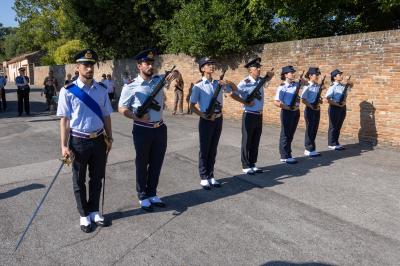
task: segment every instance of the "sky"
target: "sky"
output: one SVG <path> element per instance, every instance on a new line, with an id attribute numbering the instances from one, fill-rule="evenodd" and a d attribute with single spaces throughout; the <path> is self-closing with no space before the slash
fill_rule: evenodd
<path id="1" fill-rule="evenodd" d="M 12 8 L 12 7 L 14 4 L 14 0 L 0 0 L 0 23 L 4 25 L 2 26 L 9 27 L 11 26 L 14 27 L 18 26 L 18 24 L 15 20 L 15 12 Z"/>

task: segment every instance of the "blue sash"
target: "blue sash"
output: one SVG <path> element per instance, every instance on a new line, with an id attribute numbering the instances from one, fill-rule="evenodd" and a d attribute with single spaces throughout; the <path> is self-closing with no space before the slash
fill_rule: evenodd
<path id="1" fill-rule="evenodd" d="M 67 89 L 75 96 L 78 98 L 90 109 L 104 122 L 101 109 L 97 102 L 92 98 L 85 92 L 76 85 L 72 83 L 71 85 L 66 88 Z"/>

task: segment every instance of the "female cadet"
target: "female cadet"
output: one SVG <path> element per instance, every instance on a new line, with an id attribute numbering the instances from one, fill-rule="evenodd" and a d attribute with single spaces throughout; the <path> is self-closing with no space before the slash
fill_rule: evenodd
<path id="1" fill-rule="evenodd" d="M 344 148 L 339 142 L 340 131 L 346 116 L 346 108 L 347 88 L 354 85 L 349 81 L 345 84 L 342 83 L 343 78 L 342 73 L 339 69 L 335 69 L 335 70 L 331 72 L 331 80 L 332 84 L 329 88 L 325 96 L 329 104 L 328 112 L 329 118 L 328 141 L 328 148 L 332 150 L 343 150 Z"/>
<path id="2" fill-rule="evenodd" d="M 295 82 L 295 73 L 296 71 L 293 66 L 286 66 L 282 68 L 281 76 L 281 80 L 285 81 L 277 88 L 274 105 L 281 108 L 281 128 L 279 148 L 280 153 L 281 157 L 280 161 L 290 164 L 294 164 L 298 162 L 292 156 L 291 144 L 297 127 L 300 115 L 298 97 L 297 93 L 296 95 L 297 86 L 300 86 L 301 80 L 299 82 Z"/>
<path id="3" fill-rule="evenodd" d="M 315 138 L 316 138 L 319 125 L 320 117 L 320 109 L 319 104 L 321 103 L 319 97 L 319 90 L 323 88 L 318 84 L 319 77 L 321 73 L 318 67 L 310 67 L 305 76 L 308 80 L 308 84 L 303 87 L 301 97 L 302 101 L 305 105 L 304 116 L 306 124 L 305 139 L 305 148 L 304 155 L 312 157 L 320 156 L 320 153 L 316 151 Z M 313 104 L 316 103 L 316 105 Z"/>
<path id="4" fill-rule="evenodd" d="M 223 102 L 222 91 L 218 94 L 217 100 L 218 104 L 210 118 L 205 113 L 212 99 L 215 90 L 217 89 L 218 85 L 224 86 L 225 92 L 229 92 L 232 98 L 236 99 L 240 97 L 230 92 L 238 90 L 235 84 L 226 80 L 214 80 L 212 76 L 215 70 L 214 61 L 205 57 L 199 61 L 199 70 L 202 74 L 202 79 L 193 86 L 190 99 L 191 105 L 191 109 L 200 117 L 199 124 L 200 151 L 199 154 L 199 172 L 201 179 L 200 185 L 206 190 L 210 190 L 211 186 L 216 187 L 220 187 L 221 185 L 214 177 L 214 167 L 218 144 L 222 129 L 223 118 L 222 117 L 222 106 Z"/>

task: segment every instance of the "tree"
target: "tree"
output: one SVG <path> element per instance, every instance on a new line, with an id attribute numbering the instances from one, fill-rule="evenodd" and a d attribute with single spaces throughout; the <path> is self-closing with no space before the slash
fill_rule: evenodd
<path id="1" fill-rule="evenodd" d="M 76 39 L 75 36 L 81 34 L 87 30 L 84 26 L 76 27 L 78 18 L 68 11 L 69 4 L 65 1 L 59 0 L 16 0 L 14 6 L 17 15 L 17 19 L 20 25 L 16 32 L 17 37 L 19 41 L 17 51 L 26 51 L 45 50 L 48 54 L 41 60 L 46 64 L 54 64 L 55 60 L 54 55 L 56 50 L 70 40 Z"/>
<path id="2" fill-rule="evenodd" d="M 84 1 L 78 0 L 70 0 L 68 3 L 68 11 L 74 16 L 79 18 L 79 28 L 81 25 L 88 28 L 86 33 L 79 36 L 81 40 L 85 42 L 92 48 L 98 51 L 99 56 L 104 59 L 131 57 L 141 50 L 152 47 L 154 48 L 160 42 L 160 36 L 152 32 L 151 29 L 156 21 L 160 19 L 169 19 L 172 15 L 178 6 L 178 1 L 170 0 L 165 1 L 159 0 L 148 1 L 144 0 L 135 1 L 127 0 L 88 0 Z"/>
<path id="3" fill-rule="evenodd" d="M 251 21 L 246 19 L 246 10 L 242 8 L 242 1 L 220 1 L 216 0 L 206 1 L 199 0 L 183 4 L 182 8 L 176 12 L 172 19 L 168 21 L 164 20 L 159 21 L 154 27 L 155 31 L 159 32 L 162 38 L 161 45 L 166 47 L 167 52 L 177 53 L 182 52 L 194 56 L 220 56 L 225 54 L 243 51 L 246 48 L 249 36 L 249 28 Z"/>
<path id="4" fill-rule="evenodd" d="M 63 45 L 57 48 L 54 54 L 54 59 L 56 64 L 63 64 L 75 62 L 73 60 L 74 55 L 78 53 L 80 51 L 84 49 L 84 44 L 79 40 L 72 40 L 70 41 L 69 41 Z"/>
<path id="5" fill-rule="evenodd" d="M 5 60 L 6 60 L 7 56 L 6 57 L 5 41 L 7 37 L 11 34 L 13 30 L 12 27 L 3 27 L 3 24 L 0 23 L 0 63 Z"/>

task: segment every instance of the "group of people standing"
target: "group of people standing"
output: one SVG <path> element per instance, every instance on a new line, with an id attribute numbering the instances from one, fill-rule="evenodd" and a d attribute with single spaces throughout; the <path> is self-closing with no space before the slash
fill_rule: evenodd
<path id="1" fill-rule="evenodd" d="M 73 157 L 73 188 L 80 217 L 80 226 L 83 232 L 90 232 L 94 229 L 93 224 L 100 226 L 107 226 L 111 224 L 99 211 L 100 194 L 105 174 L 107 155 L 112 147 L 113 140 L 110 114 L 112 110 L 107 86 L 94 80 L 94 65 L 97 61 L 97 55 L 94 50 L 86 49 L 75 56 L 79 78 L 61 89 L 57 114 L 61 119 L 60 125 L 61 135 L 61 149 L 63 157 Z M 206 190 L 221 187 L 221 183 L 215 178 L 214 169 L 219 141 L 223 124 L 223 93 L 227 94 L 233 99 L 243 104 L 241 161 L 244 174 L 262 173 L 261 169 L 256 166 L 260 139 L 262 132 L 264 97 L 264 88 L 275 74 L 269 71 L 264 78 L 260 76 L 261 58 L 256 58 L 246 63 L 249 75 L 236 85 L 222 76 L 219 80 L 214 79 L 215 62 L 207 57 L 199 60 L 200 80 L 191 86 L 190 108 L 199 118 L 198 130 L 200 147 L 198 168 L 201 187 Z M 125 84 L 122 90 L 118 106 L 119 113 L 132 121 L 133 126 L 132 131 L 134 147 L 136 152 L 135 164 L 136 168 L 136 190 L 140 205 L 143 210 L 151 212 L 157 207 L 167 206 L 157 194 L 157 189 L 162 166 L 167 147 L 167 126 L 163 119 L 164 94 L 162 90 L 152 96 L 153 89 L 166 82 L 175 89 L 180 90 L 183 86 L 179 72 L 172 72 L 165 75 L 155 75 L 153 66 L 156 59 L 155 50 L 149 49 L 141 52 L 135 57 L 138 76 Z M 319 156 L 315 144 L 320 116 L 321 92 L 324 84 L 319 84 L 320 70 L 316 67 L 310 67 L 305 76 L 306 80 L 295 80 L 295 70 L 293 66 L 284 66 L 281 72 L 282 84 L 277 88 L 274 104 L 281 109 L 281 129 L 279 149 L 281 156 L 281 161 L 289 164 L 297 162 L 292 155 L 291 144 L 300 116 L 299 105 L 301 100 L 305 105 L 306 134 L 305 139 L 305 156 Z M 338 142 L 341 127 L 345 118 L 346 108 L 345 97 L 347 85 L 342 84 L 342 72 L 337 69 L 330 73 L 332 83 L 325 96 L 329 104 L 329 148 L 336 150 L 344 149 Z M 87 191 L 85 183 L 87 168 L 90 177 Z M 151 103 L 142 115 L 143 105 L 151 99 Z M 259 91 L 258 96 L 249 100 L 249 96 L 254 94 L 256 87 Z M 215 104 L 210 112 L 210 104 L 213 100 Z M 304 89 L 300 95 L 300 86 Z"/>

